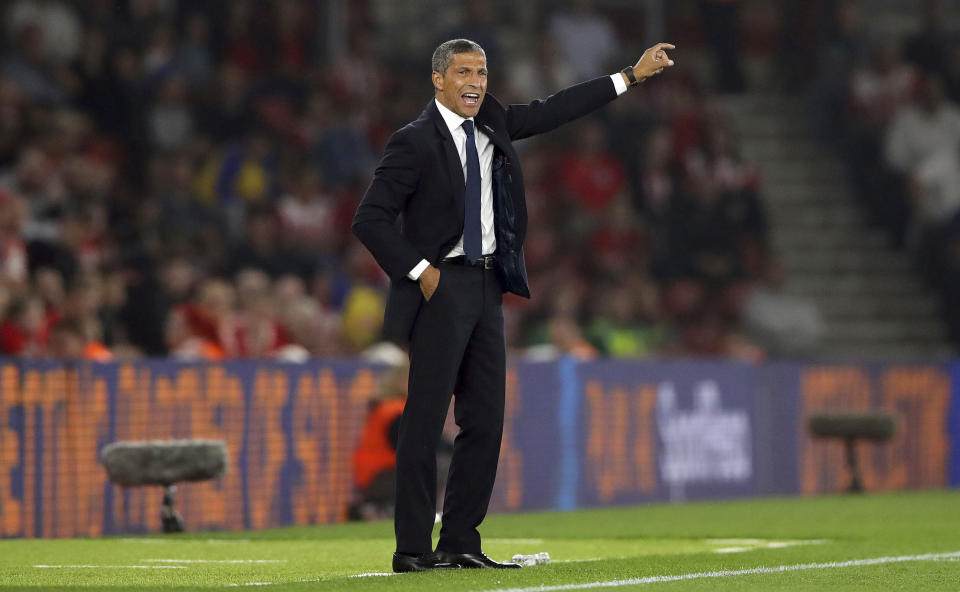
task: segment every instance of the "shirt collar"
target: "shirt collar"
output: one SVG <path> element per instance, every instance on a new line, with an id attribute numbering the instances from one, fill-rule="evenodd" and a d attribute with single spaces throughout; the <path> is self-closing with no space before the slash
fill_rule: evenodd
<path id="1" fill-rule="evenodd" d="M 457 129 L 461 127 L 463 122 L 467 119 L 473 121 L 474 118 L 463 118 L 443 105 L 435 98 L 435 102 L 451 134 Z"/>

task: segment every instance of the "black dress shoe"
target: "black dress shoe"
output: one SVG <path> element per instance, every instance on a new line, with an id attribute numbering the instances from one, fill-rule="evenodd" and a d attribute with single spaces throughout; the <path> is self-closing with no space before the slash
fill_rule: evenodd
<path id="1" fill-rule="evenodd" d="M 456 565 L 460 567 L 469 569 L 474 568 L 511 569 L 518 569 L 522 567 L 519 563 L 502 563 L 494 561 L 482 552 L 472 553 L 454 553 L 443 551 L 437 551 L 436 555 L 442 562 Z"/>
<path id="2" fill-rule="evenodd" d="M 455 564 L 441 560 L 437 553 L 426 553 L 418 555 L 414 555 L 399 553 L 393 553 L 392 569 L 396 573 L 418 572 L 436 569 L 459 569 L 460 565 Z"/>

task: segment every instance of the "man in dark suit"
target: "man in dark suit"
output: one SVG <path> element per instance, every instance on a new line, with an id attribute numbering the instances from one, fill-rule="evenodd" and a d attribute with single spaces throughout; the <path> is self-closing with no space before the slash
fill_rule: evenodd
<path id="1" fill-rule="evenodd" d="M 394 572 L 446 568 L 515 568 L 519 565 L 493 561 L 483 553 L 477 528 L 485 517 L 496 474 L 503 423 L 505 380 L 505 344 L 501 304 L 504 291 L 530 297 L 522 249 L 527 224 L 523 179 L 513 141 L 544 133 L 597 109 L 635 85 L 673 65 L 665 51 L 675 46 L 662 43 L 648 49 L 635 65 L 611 76 L 602 76 L 525 105 L 504 106 L 487 93 L 487 70 L 484 50 L 471 40 L 460 39 L 443 42 L 432 55 L 432 77 L 435 95 L 418 118 L 392 135 L 373 179 L 354 217 L 353 230 L 392 280 L 383 324 L 385 336 L 409 345 L 410 365 L 409 395 L 401 421 L 397 453 Z M 435 509 L 436 451 L 452 394 L 455 398 L 454 415 L 460 430 L 456 438 L 444 502 L 441 534 L 434 553 L 431 540 Z"/>

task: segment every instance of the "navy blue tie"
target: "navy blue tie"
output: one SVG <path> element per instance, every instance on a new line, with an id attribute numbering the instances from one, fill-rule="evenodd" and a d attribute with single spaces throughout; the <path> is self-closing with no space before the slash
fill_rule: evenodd
<path id="1" fill-rule="evenodd" d="M 473 121 L 465 120 L 462 125 L 466 135 L 466 155 L 467 173 L 466 178 L 463 246 L 467 260 L 473 262 L 482 257 L 481 226 L 481 184 L 479 158 L 476 146 Z"/>

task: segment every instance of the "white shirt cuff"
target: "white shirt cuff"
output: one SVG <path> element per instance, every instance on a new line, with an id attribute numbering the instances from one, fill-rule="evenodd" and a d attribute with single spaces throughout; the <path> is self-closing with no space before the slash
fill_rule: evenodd
<path id="1" fill-rule="evenodd" d="M 414 281 L 418 281 L 419 278 L 423 271 L 429 266 L 429 262 L 425 259 L 422 259 L 409 273 L 408 271 L 407 277 Z"/>
<path id="2" fill-rule="evenodd" d="M 626 84 L 623 79 L 623 75 L 621 73 L 618 73 L 611 75 L 611 78 L 618 96 L 626 92 L 628 88 Z"/>

